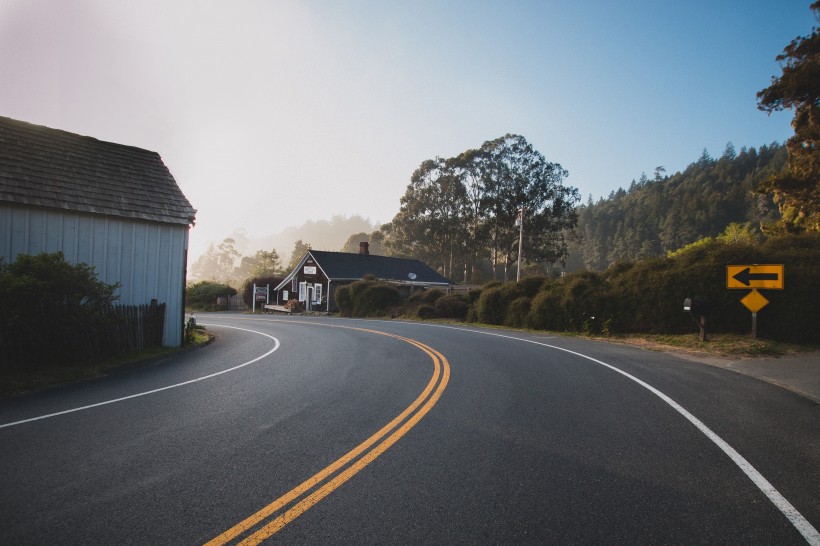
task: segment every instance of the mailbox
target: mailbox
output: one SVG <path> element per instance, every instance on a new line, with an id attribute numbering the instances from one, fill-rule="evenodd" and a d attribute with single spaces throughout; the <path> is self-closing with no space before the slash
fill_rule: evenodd
<path id="1" fill-rule="evenodd" d="M 707 313 L 710 309 L 711 305 L 709 301 L 697 298 L 686 298 L 684 301 L 684 312 L 689 312 L 693 314 L 699 315 L 703 315 Z"/>
<path id="2" fill-rule="evenodd" d="M 700 332 L 700 340 L 704 342 L 706 341 L 706 315 L 711 306 L 709 301 L 697 298 L 686 298 L 684 301 L 684 312 L 688 312 L 699 328 Z M 695 314 L 699 316 L 699 320 L 695 318 Z"/>

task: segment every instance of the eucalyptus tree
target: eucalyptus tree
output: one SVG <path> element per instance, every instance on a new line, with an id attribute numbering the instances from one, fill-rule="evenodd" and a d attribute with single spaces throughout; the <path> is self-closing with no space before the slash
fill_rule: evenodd
<path id="1" fill-rule="evenodd" d="M 389 254 L 411 256 L 424 259 L 455 280 L 457 268 L 463 268 L 463 280 L 471 282 L 475 266 L 479 260 L 489 257 L 493 264 L 493 275 L 497 280 L 499 268 L 503 267 L 505 280 L 510 265 L 517 259 L 519 230 L 515 223 L 521 209 L 525 209 L 525 225 L 523 241 L 528 263 L 564 261 L 567 252 L 563 234 L 576 225 L 575 205 L 579 200 L 578 190 L 562 185 L 567 173 L 559 164 L 549 162 L 521 136 L 509 134 L 448 159 L 438 157 L 423 162 L 413 175 L 401 202 L 400 211 L 391 222 L 382 227 L 386 250 Z"/>
<path id="2" fill-rule="evenodd" d="M 400 211 L 393 220 L 382 228 L 386 235 L 385 242 L 391 254 L 421 257 L 431 265 L 441 270 L 445 276 L 453 276 L 455 265 L 462 262 L 468 231 L 464 222 L 467 199 L 465 187 L 447 159 L 437 158 L 424 161 L 414 173 L 401 201 Z"/>
<path id="3" fill-rule="evenodd" d="M 520 230 L 515 221 L 523 216 L 523 245 L 525 258 L 528 263 L 565 261 L 567 249 L 564 234 L 566 230 L 574 228 L 577 222 L 576 205 L 580 200 L 577 189 L 562 184 L 568 173 L 559 164 L 548 162 L 523 136 L 508 134 L 497 139 L 484 143 L 474 160 L 481 175 L 483 194 L 481 207 L 486 213 L 487 242 L 491 253 L 494 269 L 494 277 L 498 279 L 499 267 L 503 267 L 505 281 L 508 276 L 509 266 L 517 260 Z"/>
<path id="4" fill-rule="evenodd" d="M 482 164 L 484 160 L 483 152 L 479 149 L 470 149 L 453 158 L 447 159 L 447 165 L 454 176 L 458 177 L 464 187 L 465 199 L 463 210 L 463 222 L 468 231 L 464 249 L 464 281 L 470 284 L 473 280 L 475 267 L 479 257 L 486 248 L 486 228 L 488 215 L 484 209 L 484 189 Z"/>
<path id="5" fill-rule="evenodd" d="M 241 254 L 236 248 L 236 242 L 232 237 L 225 238 L 216 248 L 212 242 L 205 253 L 196 260 L 192 266 L 192 277 L 199 279 L 207 279 L 223 281 L 235 280 L 234 273 L 237 263 L 242 258 Z"/>

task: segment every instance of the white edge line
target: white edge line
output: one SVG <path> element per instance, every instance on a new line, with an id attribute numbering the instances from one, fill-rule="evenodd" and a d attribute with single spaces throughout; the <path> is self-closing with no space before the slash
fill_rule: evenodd
<path id="1" fill-rule="evenodd" d="M 667 395 L 640 379 L 607 363 L 586 355 L 568 349 L 536 341 L 486 331 L 431 324 L 423 324 L 425 326 L 456 330 L 484 335 L 494 336 L 538 345 L 569 353 L 591 361 L 610 369 L 633 381 L 653 393 L 683 416 L 724 452 L 741 470 L 753 482 L 793 525 L 797 530 L 811 546 L 820 546 L 820 534 L 811 524 L 772 484 L 729 444 L 696 417 Z"/>
<path id="2" fill-rule="evenodd" d="M 212 378 L 244 367 L 260 360 L 268 356 L 274 352 L 279 348 L 280 344 L 278 339 L 270 335 L 260 332 L 243 328 L 221 325 L 216 326 L 255 333 L 272 339 L 275 343 L 273 348 L 264 354 L 257 357 L 251 360 L 228 369 L 179 383 L 123 397 L 49 414 L 17 421 L 3 424 L 0 424 L 0 429 L 45 419 L 98 407 L 152 394 Z"/>

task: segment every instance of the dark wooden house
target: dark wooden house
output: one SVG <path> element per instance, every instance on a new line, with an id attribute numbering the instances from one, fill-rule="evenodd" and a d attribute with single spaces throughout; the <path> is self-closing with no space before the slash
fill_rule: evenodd
<path id="1" fill-rule="evenodd" d="M 341 286 L 360 280 L 369 275 L 395 286 L 405 295 L 409 295 L 412 291 L 433 288 L 447 288 L 453 283 L 419 260 L 370 255 L 367 243 L 361 243 L 359 254 L 312 250 L 308 251 L 284 280 L 275 288 L 272 299 L 279 306 L 292 299 L 299 300 L 305 309 L 332 312 L 339 310 L 334 301 L 335 290 Z"/>

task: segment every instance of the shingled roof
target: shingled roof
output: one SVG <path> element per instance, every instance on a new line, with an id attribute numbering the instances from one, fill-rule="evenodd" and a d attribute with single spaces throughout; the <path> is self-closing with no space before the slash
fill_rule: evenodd
<path id="1" fill-rule="evenodd" d="M 348 281 L 361 279 L 366 275 L 371 275 L 381 280 L 421 285 L 448 285 L 452 282 L 419 260 L 372 255 L 366 255 L 350 253 L 310 250 L 302 259 L 299 264 L 280 286 L 285 286 L 305 262 L 308 257 L 312 256 L 317 264 L 331 281 Z"/>
<path id="2" fill-rule="evenodd" d="M 0 201 L 26 205 L 100 214 L 173 224 L 193 224 L 196 212 L 179 188 L 159 154 L 139 148 L 101 141 L 93 138 L 36 125 L 0 116 Z"/>

